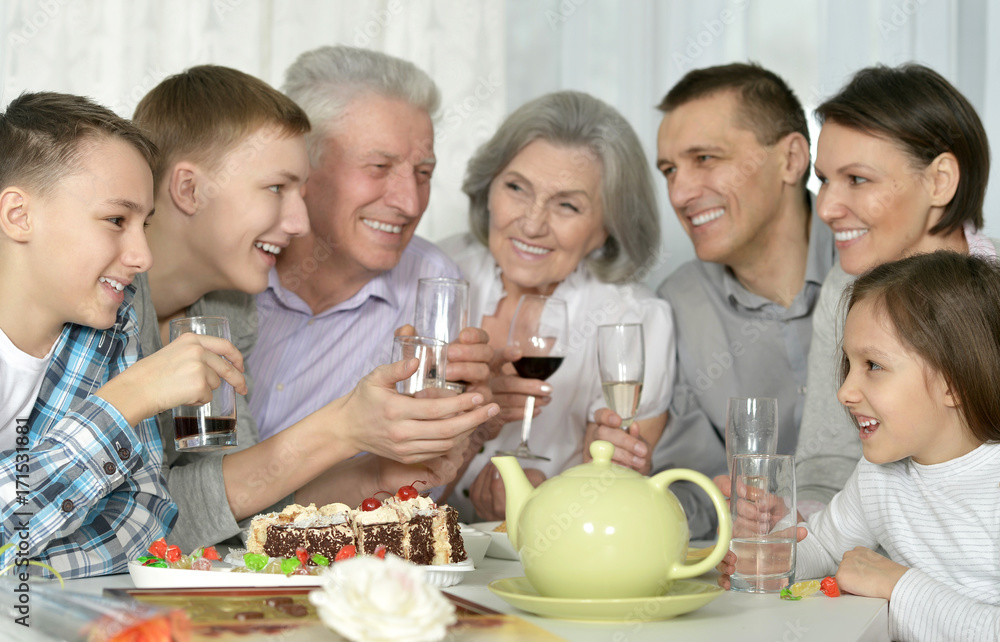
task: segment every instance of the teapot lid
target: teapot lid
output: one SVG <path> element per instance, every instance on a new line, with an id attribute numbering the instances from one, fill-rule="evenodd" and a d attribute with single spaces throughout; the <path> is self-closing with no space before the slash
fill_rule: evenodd
<path id="1" fill-rule="evenodd" d="M 608 441 L 597 440 L 592 442 L 589 449 L 593 461 L 575 466 L 561 473 L 560 477 L 606 477 L 610 475 L 615 478 L 629 479 L 646 478 L 633 469 L 612 463 L 612 458 L 616 447 Z"/>

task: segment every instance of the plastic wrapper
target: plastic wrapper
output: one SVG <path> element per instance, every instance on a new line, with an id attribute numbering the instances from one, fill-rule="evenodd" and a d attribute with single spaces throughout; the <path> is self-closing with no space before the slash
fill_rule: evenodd
<path id="1" fill-rule="evenodd" d="M 190 621 L 184 611 L 161 608 L 125 600 L 105 598 L 68 591 L 60 587 L 58 582 L 32 577 L 28 582 L 20 582 L 14 575 L 0 576 L 0 591 L 7 595 L 28 594 L 30 599 L 21 611 L 17 606 L 3 608 L 6 613 L 3 631 L 8 632 L 19 630 L 68 642 L 188 642 L 191 637 Z M 27 614 L 30 627 L 24 628 L 15 621 Z"/>

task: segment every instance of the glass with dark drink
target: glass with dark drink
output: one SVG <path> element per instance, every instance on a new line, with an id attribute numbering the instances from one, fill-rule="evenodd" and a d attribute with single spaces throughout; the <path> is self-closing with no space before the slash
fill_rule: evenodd
<path id="1" fill-rule="evenodd" d="M 231 384 L 222 379 L 220 386 L 214 390 L 211 402 L 197 406 L 177 406 L 172 410 L 175 426 L 175 446 L 178 451 L 211 450 L 237 446 L 235 392 Z M 174 340 L 186 333 L 191 333 L 218 337 L 231 340 L 228 319 L 221 317 L 188 317 L 170 321 L 170 341 Z"/>
<path id="2" fill-rule="evenodd" d="M 568 314 L 566 302 L 557 298 L 539 295 L 523 295 L 519 301 L 510 328 L 507 345 L 519 348 L 522 356 L 512 364 L 520 377 L 546 380 L 561 366 L 566 353 L 568 326 Z M 500 451 L 497 455 L 510 455 L 525 459 L 548 460 L 548 458 L 532 452 L 528 445 L 534 411 L 535 397 L 529 395 L 526 399 L 520 446 L 513 451 Z"/>

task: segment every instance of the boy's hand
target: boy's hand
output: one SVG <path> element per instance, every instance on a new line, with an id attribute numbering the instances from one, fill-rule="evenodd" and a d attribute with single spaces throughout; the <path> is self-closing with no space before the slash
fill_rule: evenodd
<path id="1" fill-rule="evenodd" d="M 909 569 L 879 554 L 868 548 L 859 546 L 845 553 L 836 573 L 837 582 L 842 590 L 856 595 L 868 597 L 880 597 L 888 600 L 896 584 L 903 575 Z"/>
<path id="2" fill-rule="evenodd" d="M 231 342 L 222 338 L 186 333 L 149 357 L 140 360 L 99 389 L 96 394 L 117 408 L 132 426 L 147 418 L 179 405 L 200 405 L 211 401 L 213 391 L 226 379 L 239 394 L 247 394 L 242 355 Z"/>

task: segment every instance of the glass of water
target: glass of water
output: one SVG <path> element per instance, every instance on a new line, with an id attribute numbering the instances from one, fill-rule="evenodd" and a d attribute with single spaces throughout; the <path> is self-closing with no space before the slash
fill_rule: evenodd
<path id="1" fill-rule="evenodd" d="M 727 466 L 731 471 L 734 454 L 755 454 L 764 455 L 777 453 L 778 433 L 777 399 L 758 397 L 732 397 L 728 400 L 725 442 L 726 448 Z"/>
<path id="2" fill-rule="evenodd" d="M 792 584 L 795 566 L 797 507 L 793 456 L 789 455 L 734 455 L 731 473 L 732 487 L 730 501 L 732 520 L 732 537 L 730 549 L 736 556 L 735 569 L 731 577 L 731 590 L 760 593 L 775 593 Z"/>

